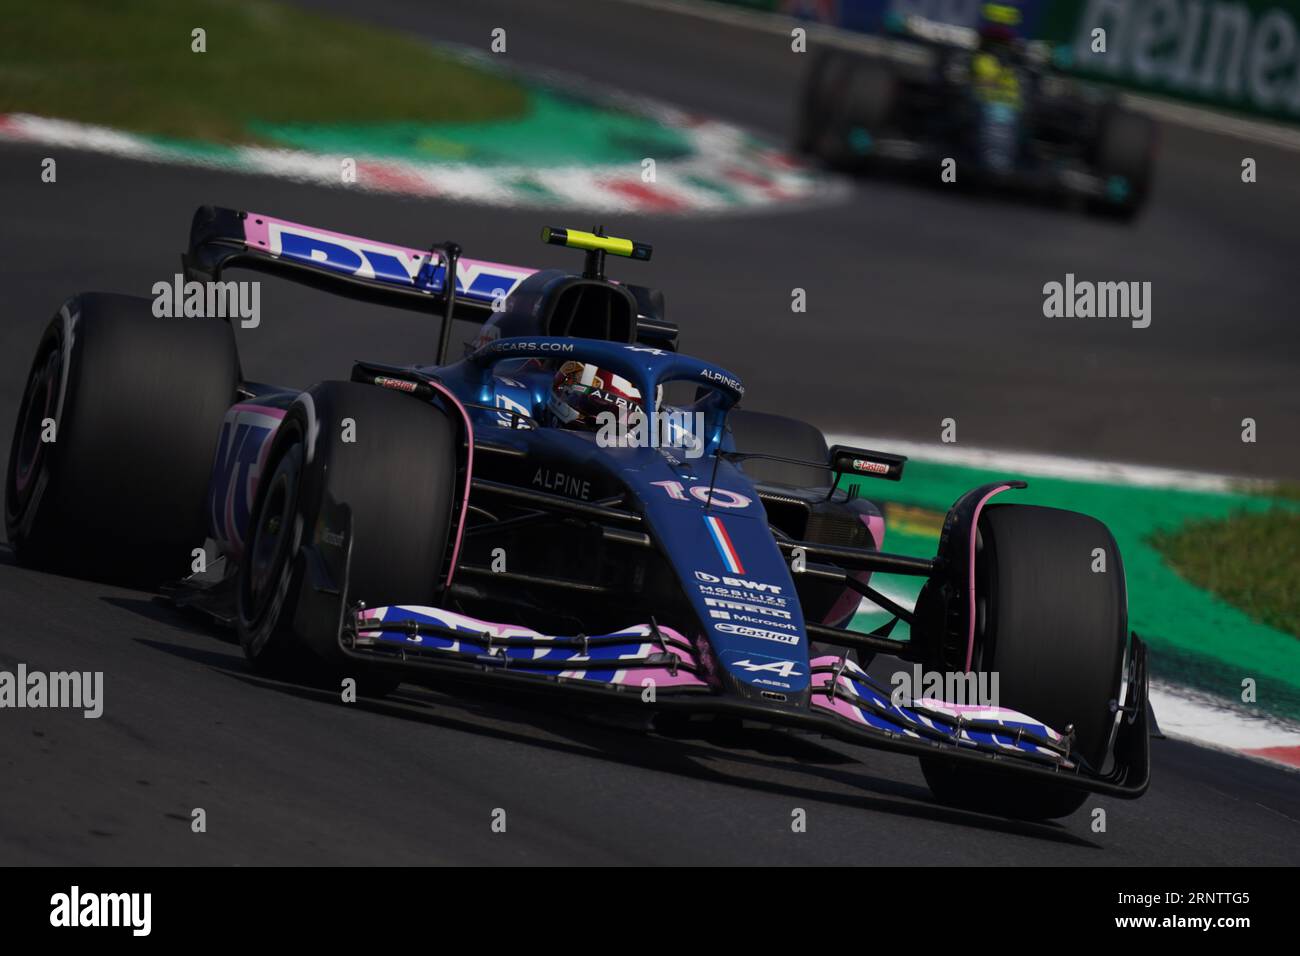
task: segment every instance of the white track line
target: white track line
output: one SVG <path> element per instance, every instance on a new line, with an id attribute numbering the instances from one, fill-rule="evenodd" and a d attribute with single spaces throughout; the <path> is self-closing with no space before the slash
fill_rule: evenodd
<path id="1" fill-rule="evenodd" d="M 0 143 L 11 141 L 90 150 L 131 159 L 205 167 L 278 177 L 316 185 L 363 189 L 522 208 L 580 207 L 603 212 L 698 216 L 775 211 L 834 201 L 847 193 L 847 183 L 791 161 L 776 148 L 730 124 L 692 116 L 651 101 L 610 94 L 608 100 L 678 131 L 690 144 L 688 155 L 661 161 L 653 190 L 642 182 L 640 164 L 616 163 L 546 167 L 514 166 L 478 167 L 471 163 L 425 162 L 360 153 L 351 157 L 300 150 L 239 146 L 198 147 L 198 143 L 174 147 L 140 134 L 32 114 L 0 114 Z M 345 158 L 356 163 L 356 182 L 344 183 L 340 173 Z"/>
<path id="2" fill-rule="evenodd" d="M 1300 152 L 1300 130 L 1256 118 L 1238 116 L 1169 99 L 1136 93 L 1124 93 L 1122 97 L 1126 104 L 1159 120 L 1243 140 Z"/>
<path id="3" fill-rule="evenodd" d="M 1300 753 L 1300 725 L 1263 715 L 1251 715 L 1239 707 L 1229 706 L 1215 698 L 1183 687 L 1153 681 L 1149 690 L 1152 708 L 1161 731 L 1168 736 L 1258 759 L 1294 770 L 1300 770 L 1296 761 Z M 1264 755 L 1256 751 L 1282 749 L 1294 751 L 1291 755 Z"/>
<path id="4" fill-rule="evenodd" d="M 1160 487 L 1206 491 L 1235 491 L 1252 484 L 1268 487 L 1268 483 L 1217 475 L 1139 465 L 1110 463 L 1032 453 L 896 440 L 883 437 L 827 434 L 828 442 L 895 452 L 919 460 L 990 469 L 1010 475 L 1025 474 L 1148 487 Z M 1169 736 L 1294 770 L 1300 770 L 1300 725 L 1265 715 L 1258 715 L 1198 691 L 1153 680 L 1150 690 L 1151 705 L 1161 731 Z M 911 596 L 885 592 L 904 607 L 912 603 Z M 861 615 L 880 611 L 864 601 L 857 611 Z"/>
<path id="5" fill-rule="evenodd" d="M 1137 464 L 1108 462 L 1031 452 L 993 449 L 956 444 L 927 443 L 885 437 L 827 433 L 828 442 L 897 453 L 919 460 L 987 469 L 1012 477 L 1019 474 L 1146 487 L 1159 487 L 1208 492 L 1265 491 L 1275 486 L 1272 481 Z"/>

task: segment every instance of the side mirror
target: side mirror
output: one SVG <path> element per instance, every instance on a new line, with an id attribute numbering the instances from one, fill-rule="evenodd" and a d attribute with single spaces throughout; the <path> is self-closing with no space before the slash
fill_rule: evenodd
<path id="1" fill-rule="evenodd" d="M 906 456 L 855 448 L 843 445 L 835 445 L 829 449 L 829 468 L 836 476 L 837 485 L 840 476 L 847 474 L 867 476 L 896 481 L 901 479 Z"/>

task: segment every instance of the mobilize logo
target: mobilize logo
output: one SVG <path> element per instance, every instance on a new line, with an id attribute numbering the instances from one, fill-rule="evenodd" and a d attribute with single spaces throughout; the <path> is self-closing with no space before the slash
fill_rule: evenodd
<path id="1" fill-rule="evenodd" d="M 771 595 L 755 593 L 738 588 L 707 584 L 698 584 L 697 588 L 703 596 L 726 600 L 736 600 L 762 604 L 775 608 L 783 608 L 789 606 L 786 598 Z"/>
<path id="2" fill-rule="evenodd" d="M 57 928 L 104 927 L 130 927 L 134 936 L 148 936 L 151 931 L 152 893 L 82 893 L 77 885 L 73 885 L 68 893 L 56 893 L 51 898 L 50 925 Z"/>

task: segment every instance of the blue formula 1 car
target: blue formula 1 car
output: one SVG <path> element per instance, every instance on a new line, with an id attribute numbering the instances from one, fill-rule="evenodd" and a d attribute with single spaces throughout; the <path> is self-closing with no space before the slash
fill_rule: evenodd
<path id="1" fill-rule="evenodd" d="M 813 425 L 738 408 L 746 392 L 735 373 L 681 353 L 658 291 L 605 278 L 606 255 L 649 259 L 649 246 L 593 233 L 548 228 L 546 241 L 586 251 L 581 275 L 467 259 L 453 243 L 422 250 L 389 245 L 252 213 L 203 206 L 196 214 L 184 265 L 195 303 L 235 289 L 224 273 L 242 266 L 374 303 L 410 308 L 442 319 L 433 364 L 355 363 L 349 378 L 297 390 L 249 382 L 241 374 L 230 321 L 210 315 L 162 318 L 151 299 L 86 293 L 66 301 L 43 333 L 21 406 L 6 479 L 6 528 L 20 561 L 40 567 L 161 584 L 173 599 L 233 625 L 251 663 L 265 672 L 295 680 L 354 679 L 364 694 L 385 694 L 403 681 L 439 686 L 487 683 L 641 714 L 656 731 L 688 735 L 739 723 L 788 728 L 915 755 L 940 800 L 1005 815 L 1044 819 L 1073 812 L 1090 791 L 1131 798 L 1144 793 L 1149 775 L 1145 645 L 1128 631 L 1124 574 L 1113 536 L 1095 519 L 1071 512 L 991 501 L 1025 483 L 1010 480 L 973 489 L 952 505 L 934 558 L 883 552 L 884 521 L 856 479 L 899 480 L 906 460 L 883 452 L 827 444 Z M 880 668 L 897 660 L 948 682 L 996 675 L 997 699 L 906 690 Z M 872 571 L 925 577 L 915 609 L 904 608 L 870 585 Z M 480 332 L 459 362 L 446 360 L 453 318 L 479 322 Z M 889 611 L 891 622 L 870 634 L 847 629 L 863 598 Z M 898 620 L 910 625 L 907 641 L 890 637 Z M 1097 548 L 1108 556 L 1105 573 L 1095 573 Z"/>

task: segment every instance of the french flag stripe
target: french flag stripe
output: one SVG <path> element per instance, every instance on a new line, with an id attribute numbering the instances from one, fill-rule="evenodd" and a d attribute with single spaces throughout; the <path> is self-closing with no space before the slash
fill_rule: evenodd
<path id="1" fill-rule="evenodd" d="M 714 516 L 705 516 L 704 521 L 728 571 L 734 574 L 745 574 L 744 568 L 740 561 L 738 553 L 731 539 L 721 518 Z"/>

